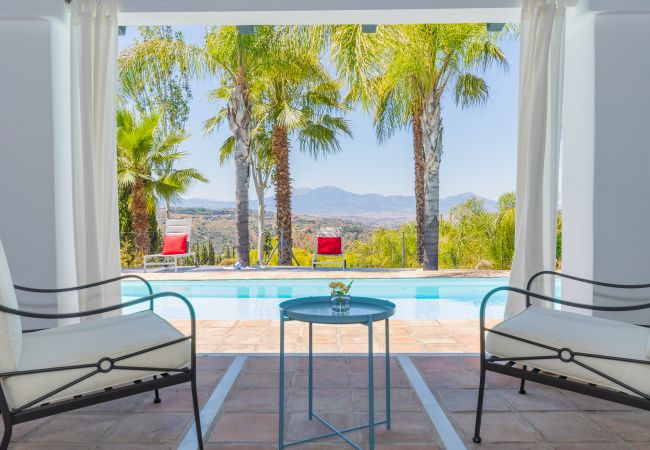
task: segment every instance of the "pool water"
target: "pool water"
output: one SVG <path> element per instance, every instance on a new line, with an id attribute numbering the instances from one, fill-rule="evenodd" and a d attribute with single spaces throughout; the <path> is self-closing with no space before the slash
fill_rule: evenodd
<path id="1" fill-rule="evenodd" d="M 279 279 L 275 280 L 220 280 L 198 281 L 151 281 L 155 292 L 170 291 L 177 292 L 189 298 L 195 309 L 197 320 L 242 320 L 247 319 L 260 320 L 279 319 L 278 303 L 287 299 L 308 296 L 329 295 L 328 279 Z M 394 302 L 397 306 L 395 319 L 409 320 L 420 319 L 478 319 L 481 301 L 487 292 L 496 287 L 509 284 L 507 278 L 414 278 L 408 279 L 356 279 L 351 290 L 351 295 L 379 298 Z M 188 319 L 186 307 L 179 300 L 170 298 L 156 302 L 156 312 L 168 319 Z M 148 294 L 143 282 L 125 281 L 122 285 L 123 302 Z M 503 316 L 507 296 L 506 292 L 498 292 L 488 304 L 486 316 L 496 318 Z"/>

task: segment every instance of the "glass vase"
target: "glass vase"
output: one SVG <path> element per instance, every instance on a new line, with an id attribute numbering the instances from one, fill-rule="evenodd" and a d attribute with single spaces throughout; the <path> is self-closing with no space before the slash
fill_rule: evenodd
<path id="1" fill-rule="evenodd" d="M 343 315 L 349 313 L 350 305 L 350 295 L 341 295 L 331 294 L 331 302 L 332 310 L 334 314 Z"/>

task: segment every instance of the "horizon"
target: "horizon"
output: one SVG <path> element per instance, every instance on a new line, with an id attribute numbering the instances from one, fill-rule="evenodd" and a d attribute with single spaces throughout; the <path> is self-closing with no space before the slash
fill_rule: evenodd
<path id="1" fill-rule="evenodd" d="M 376 192 L 363 192 L 363 193 L 351 191 L 334 185 L 323 185 L 321 186 L 308 187 L 304 186 L 292 186 L 292 190 L 315 190 L 325 188 L 334 188 L 349 193 L 362 196 L 367 195 L 379 195 L 385 197 L 414 197 L 414 194 L 384 194 Z M 485 200 L 496 201 L 499 197 L 494 198 L 488 197 L 469 191 L 465 191 L 442 196 L 440 198 L 441 200 L 461 196 L 468 194 Z M 234 199 L 218 199 L 193 196 L 182 196 L 182 200 L 206 200 L 223 202 L 234 201 Z M 272 197 L 274 193 L 270 190 L 268 190 L 266 198 Z M 248 201 L 257 201 L 257 197 L 251 197 Z M 512 191 L 507 191 L 500 194 L 501 195 Z"/>
<path id="2" fill-rule="evenodd" d="M 469 192 L 484 198 L 495 199 L 504 192 L 514 191 L 516 171 L 516 133 L 519 61 L 519 38 L 511 38 L 500 42 L 510 67 L 507 71 L 492 67 L 483 74 L 490 88 L 490 97 L 484 107 L 461 109 L 454 104 L 453 93 L 443 94 L 443 155 L 440 174 L 440 197 L 444 198 Z M 341 151 L 314 159 L 294 148 L 290 152 L 290 164 L 293 189 L 314 188 L 331 185 L 358 195 L 375 194 L 386 196 L 414 196 L 412 139 L 409 127 L 401 129 L 383 145 L 377 144 L 371 116 L 355 105 L 346 116 L 352 126 L 354 137 L 341 137 Z M 234 167 L 232 161 L 220 166 L 217 155 L 219 146 L 230 133 L 227 126 L 223 126 L 207 137 L 202 132 L 203 121 L 218 111 L 218 104 L 209 102 L 206 93 L 217 83 L 212 77 L 191 80 L 192 98 L 189 102 L 190 115 L 185 127 L 190 136 L 179 148 L 189 154 L 177 167 L 195 167 L 203 172 L 210 183 L 194 183 L 183 197 L 221 201 L 233 201 L 235 197 Z M 205 26 L 173 26 L 173 30 L 182 32 L 185 42 L 202 46 Z M 118 51 L 128 48 L 139 35 L 136 26 L 128 26 L 125 35 L 118 38 Z M 248 197 L 253 201 L 256 197 L 252 185 Z M 266 192 L 265 197 L 274 197 L 274 188 Z"/>

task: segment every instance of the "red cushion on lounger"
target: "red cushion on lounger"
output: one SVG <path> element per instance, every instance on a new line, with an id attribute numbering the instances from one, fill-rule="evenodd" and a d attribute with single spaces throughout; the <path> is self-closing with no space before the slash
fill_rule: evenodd
<path id="1" fill-rule="evenodd" d="M 337 255 L 342 254 L 342 243 L 341 237 L 318 237 L 318 254 L 327 255 Z"/>
<path id="2" fill-rule="evenodd" d="M 186 253 L 186 245 L 188 238 L 188 234 L 184 234 L 180 235 L 173 235 L 165 236 L 164 238 L 162 254 L 165 255 L 173 255 L 182 254 Z"/>

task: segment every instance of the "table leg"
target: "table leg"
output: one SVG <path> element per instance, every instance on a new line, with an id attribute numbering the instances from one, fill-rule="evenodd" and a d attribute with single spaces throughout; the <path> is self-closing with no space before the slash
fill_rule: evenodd
<path id="1" fill-rule="evenodd" d="M 369 449 L 374 450 L 374 427 L 375 423 L 374 416 L 374 363 L 373 340 L 373 324 L 372 320 L 369 320 L 367 325 L 368 329 L 368 356 L 369 390 Z"/>
<path id="2" fill-rule="evenodd" d="M 385 342 L 386 354 L 385 369 L 386 381 L 385 385 L 386 391 L 386 426 L 389 431 L 391 428 L 391 403 L 390 368 L 390 361 L 389 338 L 389 321 L 388 317 L 385 321 Z"/>
<path id="3" fill-rule="evenodd" d="M 312 336 L 312 322 L 309 322 L 309 346 L 308 375 L 308 416 L 309 420 L 312 420 L 313 414 L 313 359 Z"/>
<path id="4" fill-rule="evenodd" d="M 280 316 L 281 325 L 280 330 L 280 350 L 279 373 L 279 435 L 278 450 L 284 450 L 284 370 L 285 372 L 284 363 L 284 311 L 281 309 Z"/>

